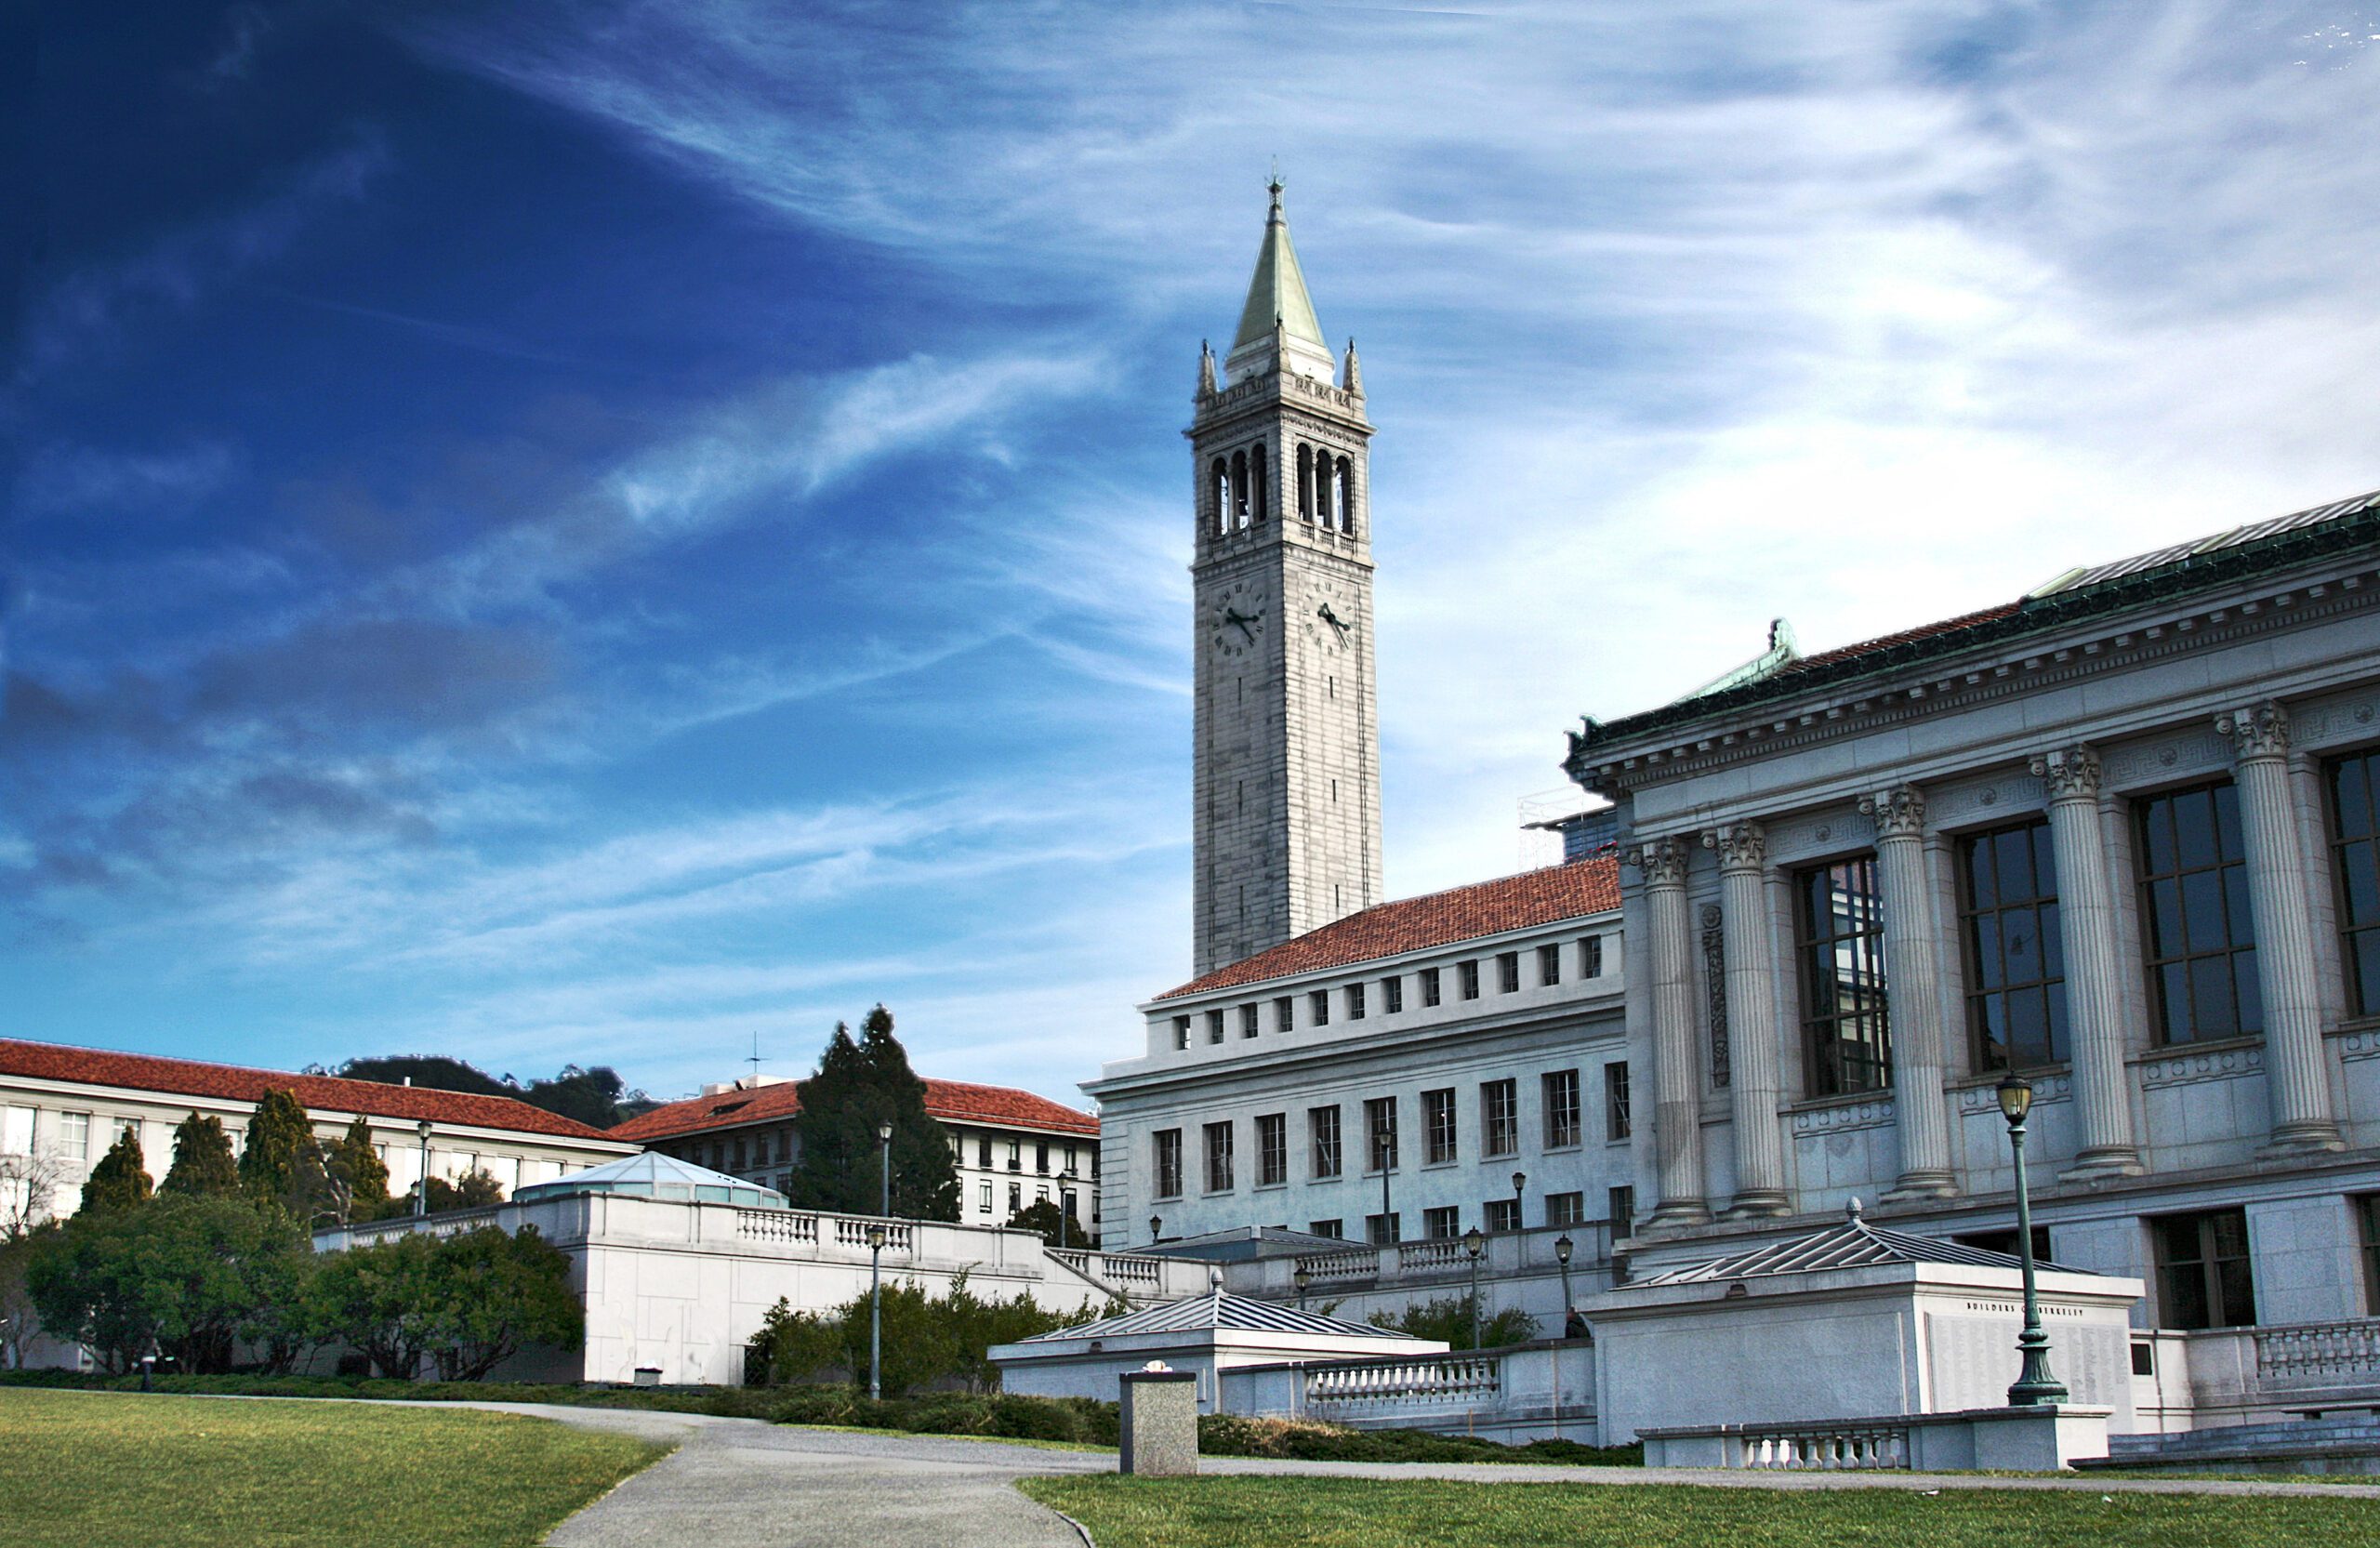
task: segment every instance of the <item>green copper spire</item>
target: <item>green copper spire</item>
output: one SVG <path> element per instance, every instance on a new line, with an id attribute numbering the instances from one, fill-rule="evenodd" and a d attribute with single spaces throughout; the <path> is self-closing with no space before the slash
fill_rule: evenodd
<path id="1" fill-rule="evenodd" d="M 1283 185 L 1276 175 L 1269 185 L 1271 203 L 1263 242 L 1232 350 L 1234 353 L 1251 344 L 1260 344 L 1271 337 L 1277 319 L 1287 341 L 1307 344 L 1329 356 L 1329 347 L 1320 328 L 1295 253 L 1281 203 Z"/>

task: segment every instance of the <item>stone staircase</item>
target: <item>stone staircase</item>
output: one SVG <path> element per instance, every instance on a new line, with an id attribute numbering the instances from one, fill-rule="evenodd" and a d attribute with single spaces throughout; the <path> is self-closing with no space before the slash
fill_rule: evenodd
<path id="1" fill-rule="evenodd" d="M 2205 1473 L 2380 1474 L 2380 1409 L 2369 1409 L 2314 1419 L 2228 1425 L 2166 1434 L 2111 1436 L 2108 1458 L 2077 1462 L 2077 1467 Z"/>

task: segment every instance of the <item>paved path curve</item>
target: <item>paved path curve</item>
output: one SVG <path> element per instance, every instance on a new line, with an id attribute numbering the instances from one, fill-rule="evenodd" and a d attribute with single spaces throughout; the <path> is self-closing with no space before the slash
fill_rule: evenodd
<path id="1" fill-rule="evenodd" d="M 684 1544 L 691 1548 L 1085 1548 L 1073 1525 L 1012 1488 L 1020 1476 L 1113 1472 L 1113 1453 L 1064 1450 L 956 1437 L 837 1432 L 707 1416 L 551 1405 L 473 1404 L 677 1444 L 681 1449 L 569 1519 L 548 1541 L 557 1548 L 615 1548 Z M 1652 1470 L 1521 1464 L 1376 1464 L 1208 1458 L 1200 1465 L 1209 1474 L 1300 1475 L 1620 1487 L 1663 1484 L 1793 1489 L 1839 1488 L 2087 1490 L 2104 1493 L 2327 1494 L 2362 1499 L 2380 1510 L 2380 1487 L 2288 1480 L 1990 1476 L 1896 1473 L 1753 1473 L 1726 1470 Z"/>

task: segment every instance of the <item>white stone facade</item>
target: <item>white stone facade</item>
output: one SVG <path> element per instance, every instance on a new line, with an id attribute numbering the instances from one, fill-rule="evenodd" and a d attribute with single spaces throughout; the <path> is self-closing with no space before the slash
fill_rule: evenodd
<path id="1" fill-rule="evenodd" d="M 1630 1056 L 1658 1088 L 1640 1160 L 1653 1237 L 1687 1253 L 1865 1198 L 1899 1229 L 1946 1237 L 2007 1229 L 2012 1220 L 2010 1144 L 1993 1096 L 2005 1042 L 1992 1042 L 2004 933 L 2030 921 L 2064 1010 L 2059 1037 L 2019 1058 L 2038 1092 L 2030 1128 L 2035 1215 L 2059 1262 L 2146 1282 L 2143 1328 L 2334 1323 L 2379 1312 L 2372 1195 L 2380 1194 L 2380 1015 L 2345 913 L 2375 883 L 2360 841 L 2362 760 L 2380 745 L 2380 504 L 2355 500 L 2062 581 L 2013 607 L 1805 670 L 1788 669 L 1574 737 L 1573 775 L 1617 803 L 1629 850 L 1623 906 L 1631 948 Z M 1981 900 L 1984 837 L 2030 824 L 2038 895 L 2006 915 Z M 1889 1074 L 1830 1091 L 1844 1044 L 1820 1011 L 1884 1008 Z M 1844 946 L 1815 944 L 1849 920 L 1871 944 L 1877 981 L 1862 986 Z M 2224 1259 L 2225 1290 L 2178 1247 L 2188 1221 L 2207 1222 L 2204 1256 Z M 1821 927 L 1810 877 L 1829 866 L 1874 882 L 1832 889 Z M 1705 917 L 1721 924 L 1721 950 L 1702 950 Z"/>

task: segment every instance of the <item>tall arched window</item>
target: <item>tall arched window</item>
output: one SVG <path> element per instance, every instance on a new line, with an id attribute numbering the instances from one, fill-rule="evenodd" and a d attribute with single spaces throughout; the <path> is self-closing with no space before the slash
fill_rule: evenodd
<path id="1" fill-rule="evenodd" d="M 1212 494 L 1212 532 L 1218 536 L 1227 532 L 1231 502 L 1230 481 L 1227 464 L 1218 456 L 1211 465 L 1210 482 Z"/>
<path id="2" fill-rule="evenodd" d="M 1311 523 L 1316 519 L 1316 507 L 1314 499 L 1314 456 L 1312 446 L 1302 443 L 1299 444 L 1297 460 L 1298 466 L 1298 514 L 1304 522 Z"/>
<path id="3" fill-rule="evenodd" d="M 1333 483 L 1338 530 L 1351 536 L 1354 532 L 1353 509 L 1352 471 L 1349 460 L 1343 457 L 1337 460 Z"/>
<path id="4" fill-rule="evenodd" d="M 1233 499 L 1229 530 L 1236 532 L 1245 529 L 1249 523 L 1249 509 L 1250 491 L 1248 460 L 1245 451 L 1234 453 L 1231 468 Z"/>
<path id="5" fill-rule="evenodd" d="M 1316 485 L 1315 494 L 1315 505 L 1318 521 L 1327 530 L 1333 523 L 1331 460 L 1327 451 L 1317 451 L 1315 460 Z"/>
<path id="6" fill-rule="evenodd" d="M 1250 449 L 1251 507 L 1251 524 L 1262 524 L 1268 515 L 1268 489 L 1266 448 L 1261 443 Z"/>

